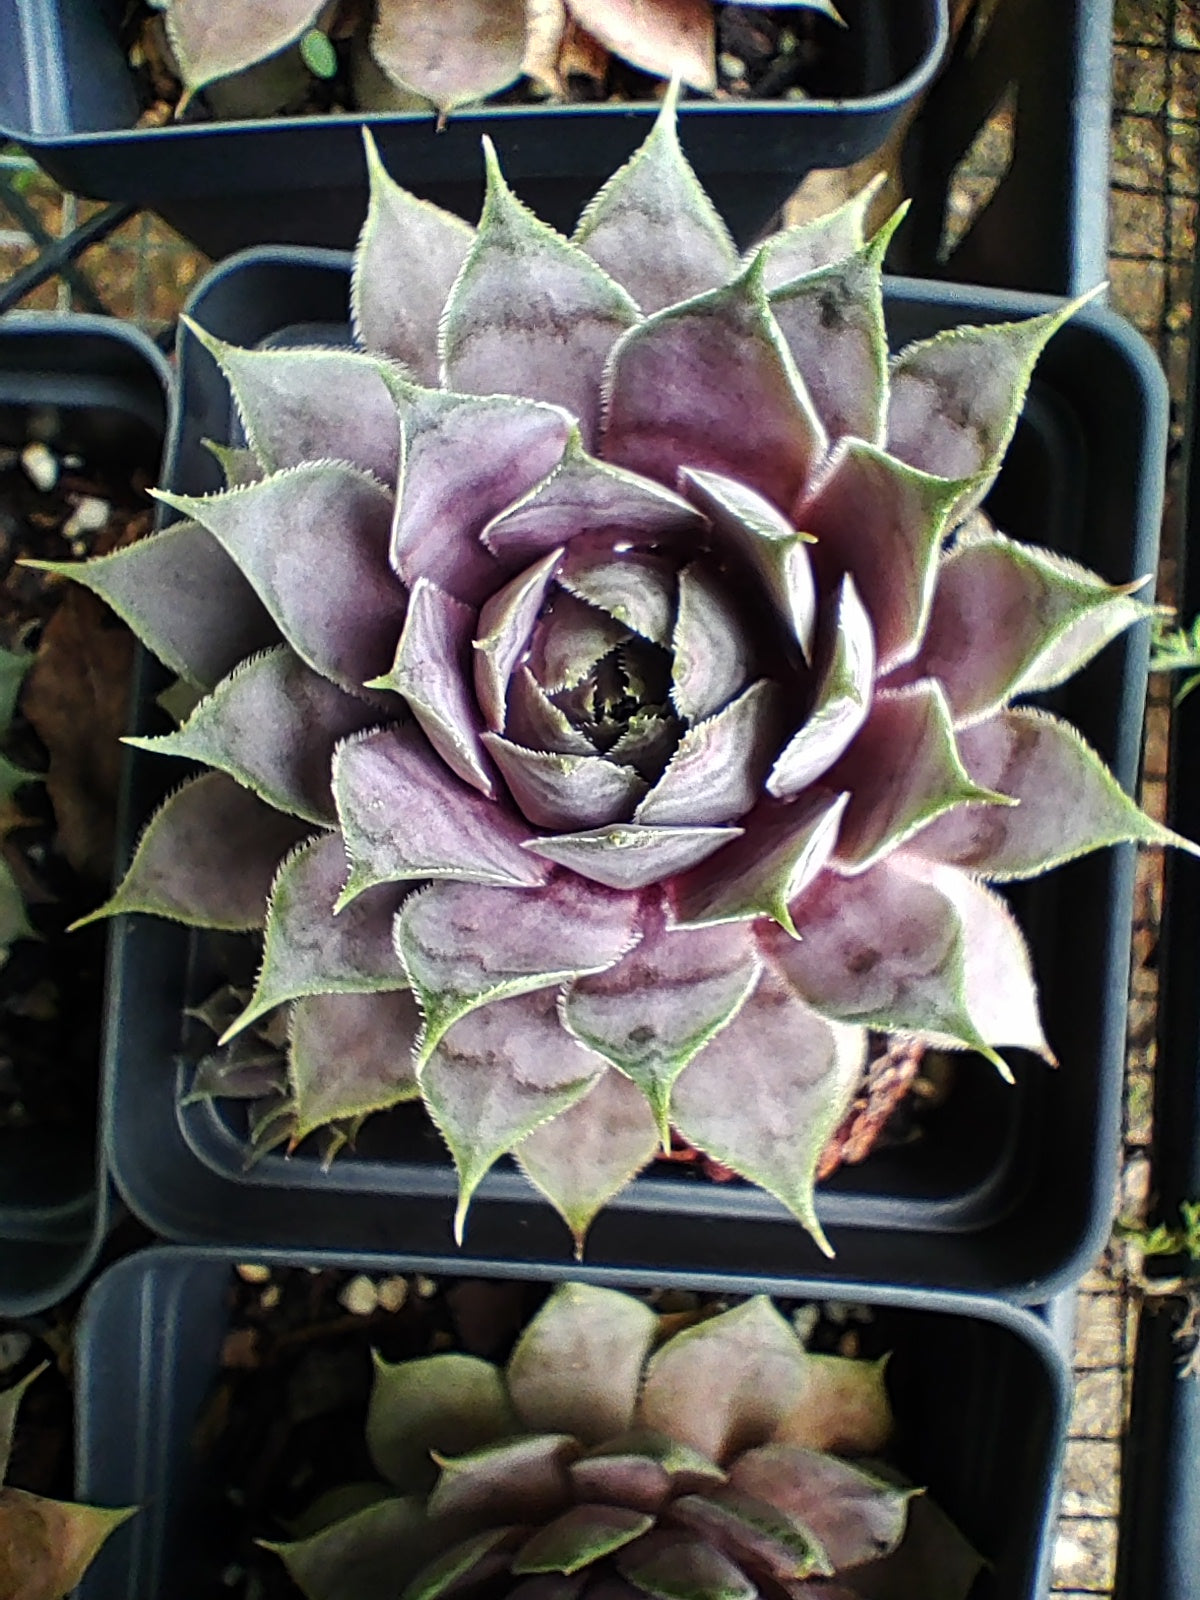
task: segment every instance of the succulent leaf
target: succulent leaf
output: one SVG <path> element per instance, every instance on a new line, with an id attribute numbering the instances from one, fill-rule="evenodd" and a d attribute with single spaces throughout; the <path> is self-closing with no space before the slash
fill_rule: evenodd
<path id="1" fill-rule="evenodd" d="M 452 771 L 489 799 L 495 795 L 494 785 L 480 741 L 481 717 L 469 690 L 472 638 L 477 619 L 476 611 L 423 576 L 412 587 L 403 629 L 390 672 L 369 681 L 367 687 L 392 691 L 404 698 L 433 748 Z"/>
<path id="2" fill-rule="evenodd" d="M 1102 578 L 1052 553 L 1025 546 L 998 534 L 962 542 L 941 561 L 930 617 L 918 654 L 908 671 L 914 677 L 935 677 L 942 685 L 956 721 L 975 720 L 993 713 L 1017 695 L 1054 687 L 1081 669 L 1094 654 L 1131 625 L 1154 616 L 1156 608 L 1134 597 L 1141 584 L 1110 586 Z"/>
<path id="3" fill-rule="evenodd" d="M 585 1504 L 575 1506 L 540 1530 L 518 1551 L 511 1568 L 514 1574 L 559 1573 L 570 1575 L 615 1552 L 651 1528 L 654 1522 L 652 1517 L 618 1507 Z"/>
<path id="4" fill-rule="evenodd" d="M 644 796 L 648 787 L 636 770 L 598 755 L 578 755 L 525 749 L 496 734 L 485 733 L 482 740 L 501 772 L 512 795 L 524 816 L 540 827 L 555 829 L 592 829 L 623 820 Z"/>
<path id="5" fill-rule="evenodd" d="M 397 1568 L 429 1561 L 430 1533 L 424 1505 L 420 1497 L 388 1498 L 341 1519 L 303 1539 L 284 1544 L 265 1544 L 280 1556 L 293 1580 L 310 1600 L 395 1600 Z"/>
<path id="6" fill-rule="evenodd" d="M 946 700 L 938 684 L 927 680 L 905 689 L 879 692 L 857 740 L 827 776 L 828 783 L 851 794 L 836 847 L 839 860 L 853 870 L 864 870 L 944 813 L 987 804 L 1016 807 L 1020 801 L 1008 789 L 1002 793 L 978 781 L 966 764 L 965 748 L 957 742 Z"/>
<path id="7" fill-rule="evenodd" d="M 134 1508 L 113 1510 L 52 1500 L 11 1487 L 0 1487 L 0 1580 L 6 1592 L 24 1600 L 63 1600 L 74 1590 L 105 1541 L 114 1530 L 136 1513 Z"/>
<path id="8" fill-rule="evenodd" d="M 395 920 L 395 948 L 404 972 L 420 1004 L 425 1024 L 420 1060 L 425 1060 L 452 1024 L 471 1010 L 509 996 L 557 987 L 585 972 L 600 972 L 619 960 L 637 938 L 637 898 L 618 894 L 569 875 L 560 875 L 545 886 L 514 897 L 506 889 L 460 883 L 436 883 L 409 896 Z"/>
<path id="9" fill-rule="evenodd" d="M 474 237 L 474 230 L 454 215 L 408 193 L 386 172 L 371 131 L 362 129 L 370 184 L 368 215 L 355 253 L 351 300 L 352 321 L 359 343 L 366 349 L 398 360 L 421 383 L 436 384 L 438 376 L 437 330 L 442 310 Z"/>
<path id="10" fill-rule="evenodd" d="M 653 313 L 721 286 L 734 275 L 738 260 L 729 232 L 680 148 L 675 110 L 678 85 L 673 83 L 651 133 L 627 163 L 608 180 L 581 215 L 573 240 L 631 294 L 644 313 Z"/>
<path id="11" fill-rule="evenodd" d="M 213 7 L 204 0 L 172 0 L 166 11 L 166 29 L 179 70 L 188 91 L 193 92 L 216 80 L 244 70 L 297 42 L 314 22 L 322 8 L 322 0 L 260 0 L 252 9 Z"/>
<path id="12" fill-rule="evenodd" d="M 935 478 L 905 466 L 893 456 L 853 438 L 840 444 L 818 484 L 796 510 L 798 524 L 817 539 L 812 557 L 823 585 L 833 585 L 844 571 L 850 573 L 873 625 L 880 673 L 886 673 L 915 654 L 926 627 L 936 578 L 939 547 L 954 508 L 971 486 L 969 482 Z"/>
<path id="13" fill-rule="evenodd" d="M 792 226 L 773 235 L 751 253 L 761 253 L 765 259 L 764 283 L 769 292 L 841 262 L 863 249 L 866 239 L 866 221 L 869 208 L 886 180 L 882 173 L 876 175 L 860 190 L 836 209 L 821 216 Z"/>
<path id="14" fill-rule="evenodd" d="M 766 779 L 766 791 L 776 799 L 788 800 L 820 781 L 849 745 L 867 718 L 875 673 L 875 644 L 871 621 L 858 596 L 852 577 L 847 573 L 839 587 L 832 622 L 833 642 L 806 719 L 778 756 Z"/>
<path id="15" fill-rule="evenodd" d="M 758 1600 L 760 1591 L 750 1578 L 729 1558 L 711 1544 L 679 1532 L 660 1530 L 644 1536 L 617 1554 L 617 1568 L 640 1593 L 651 1596 L 653 1600 Z"/>
<path id="16" fill-rule="evenodd" d="M 729 827 L 655 827 L 620 824 L 558 836 L 541 835 L 525 842 L 522 848 L 597 882 L 619 889 L 642 888 L 683 870 L 716 852 L 741 835 L 742 829 Z"/>
<path id="17" fill-rule="evenodd" d="M 381 0 L 370 42 L 371 55 L 392 81 L 429 99 L 443 114 L 504 89 L 520 76 L 526 49 L 525 0 L 441 0 L 433 10 L 422 0 Z"/>
<path id="18" fill-rule="evenodd" d="M 766 299 L 760 265 L 754 263 L 731 284 L 654 314 L 623 335 L 613 348 L 605 377 L 604 458 L 674 488 L 681 468 L 727 475 L 777 507 L 789 507 L 826 448 L 825 436 Z M 756 419 L 753 430 L 744 426 L 746 416 Z"/>
<path id="19" fill-rule="evenodd" d="M 80 926 L 100 918 L 130 912 L 145 912 L 200 927 L 238 931 L 263 927 L 271 885 L 281 858 L 310 830 L 296 819 L 277 812 L 222 773 L 210 773 L 181 785 L 153 816 L 142 835 L 127 872 L 107 903 L 75 924 Z"/>
<path id="20" fill-rule="evenodd" d="M 983 930 L 968 924 L 954 901 L 928 878 L 904 871 L 899 853 L 850 878 L 827 872 L 790 906 L 800 936 L 797 941 L 775 930 L 759 935 L 765 957 L 806 1002 L 824 1016 L 887 1031 L 951 1038 L 958 1047 L 978 1049 L 995 1061 L 994 1043 L 1028 1044 L 1041 1038 L 1027 957 L 1007 920 L 999 924 L 995 938 L 983 940 L 979 966 L 968 983 L 967 964 L 972 934 Z M 988 983 L 997 990 L 995 1000 L 988 1000 Z M 971 904 L 977 922 L 984 909 Z M 1003 918 L 1003 908 L 995 901 L 995 913 Z"/>
<path id="21" fill-rule="evenodd" d="M 519 1536 L 519 1530 L 503 1527 L 476 1534 L 456 1544 L 425 1567 L 402 1591 L 401 1600 L 439 1600 L 442 1596 L 451 1594 L 463 1584 L 469 1588 L 471 1584 L 483 1581 L 503 1570 L 505 1564 L 499 1554 L 513 1544 Z M 390 1594 L 395 1595 L 396 1574 L 392 1573 Z"/>
<path id="22" fill-rule="evenodd" d="M 493 594 L 479 612 L 474 648 L 473 676 L 477 702 L 491 731 L 502 732 L 506 727 L 506 694 L 514 671 L 523 658 L 546 597 L 549 584 L 563 554 L 561 548 L 551 551 Z"/>
<path id="23" fill-rule="evenodd" d="M 462 1516 L 508 1522 L 515 1518 L 541 1521 L 556 1515 L 568 1505 L 570 1496 L 567 1466 L 580 1454 L 580 1444 L 572 1436 L 559 1432 L 503 1441 L 452 1457 L 436 1456 L 441 1473 L 428 1502 L 430 1514 L 440 1517 Z"/>
<path id="24" fill-rule="evenodd" d="M 850 1456 L 879 1456 L 891 1441 L 895 1426 L 885 1381 L 886 1356 L 875 1362 L 808 1352 L 804 1386 L 798 1402 L 778 1420 L 771 1441 Z"/>
<path id="25" fill-rule="evenodd" d="M 239 566 L 292 648 L 312 669 L 351 693 L 389 667 L 404 608 L 404 596 L 387 570 L 386 551 L 391 510 L 389 496 L 376 481 L 350 465 L 329 460 L 290 469 L 248 487 L 201 499 L 156 490 L 159 498 L 207 527 Z"/>
<path id="26" fill-rule="evenodd" d="M 730 1469 L 730 1487 L 778 1508 L 810 1531 L 831 1564 L 827 1571 L 843 1571 L 892 1553 L 904 1535 L 912 1489 L 899 1488 L 833 1456 L 788 1445 L 770 1444 L 745 1452 Z"/>
<path id="27" fill-rule="evenodd" d="M 958 733 L 958 751 L 973 779 L 1009 798 L 1008 805 L 982 804 L 951 812 L 921 831 L 914 846 L 921 855 L 997 880 L 1031 877 L 1092 850 L 1122 842 L 1174 845 L 1196 855 L 1197 847 L 1151 819 L 1125 794 L 1099 757 L 1071 726 L 1045 713 L 1028 709 L 1003 711 Z M 1062 797 L 1070 795 L 1072 804 L 1064 806 Z"/>
<path id="28" fill-rule="evenodd" d="M 516 1421 L 503 1375 L 492 1363 L 457 1353 L 446 1353 L 391 1364 L 376 1355 L 374 1379 L 365 1436 L 374 1466 L 389 1482 L 404 1493 L 429 1492 L 439 1474 L 432 1455 L 457 1456 L 494 1443 L 516 1431 Z"/>
<path id="29" fill-rule="evenodd" d="M 671 642 L 673 661 L 671 697 L 678 714 L 694 722 L 718 712 L 731 701 L 749 680 L 752 661 L 750 646 L 736 608 L 716 578 L 699 562 L 684 566 L 677 579 L 677 611 Z"/>
<path id="30" fill-rule="evenodd" d="M 416 726 L 402 726 L 354 737 L 340 745 L 333 762 L 333 787 L 351 871 L 338 908 L 375 884 L 430 878 L 530 888 L 545 882 L 548 870 L 521 848 L 529 832 L 515 816 L 461 785 L 444 769 Z"/>
<path id="31" fill-rule="evenodd" d="M 278 630 L 261 601 L 217 540 L 194 520 L 178 522 L 164 532 L 83 563 L 28 561 L 29 566 L 71 578 L 97 593 L 168 668 L 191 684 L 211 689 L 251 653 L 278 642 Z"/>
<path id="32" fill-rule="evenodd" d="M 649 1361 L 637 1410 L 638 1424 L 664 1434 L 714 1462 L 726 1463 L 746 1450 L 771 1440 L 779 1420 L 794 1406 L 803 1392 L 808 1358 L 793 1328 L 765 1296 L 758 1296 L 674 1335 Z"/>
<path id="33" fill-rule="evenodd" d="M 540 401 L 562 405 L 578 422 L 585 445 L 594 443 L 599 425 L 599 379 L 615 339 L 639 320 L 636 304 L 591 258 L 538 219 L 508 190 L 490 141 L 484 139 L 488 190 L 477 235 L 447 302 L 440 332 L 441 369 L 447 386 L 467 393 L 494 394 L 500 385 Z"/>
<path id="34" fill-rule="evenodd" d="M 607 1071 L 572 1105 L 556 1117 L 539 1125 L 518 1144 L 514 1153 L 523 1172 L 557 1210 L 571 1231 L 577 1258 L 581 1258 L 587 1234 L 597 1213 L 653 1156 L 659 1139 L 652 1111 L 640 1090 L 619 1072 Z"/>
<path id="35" fill-rule="evenodd" d="M 310 994 L 299 998 L 291 1010 L 289 1076 L 295 1143 L 329 1123 L 356 1118 L 420 1098 L 412 1057 L 420 1031 L 420 1014 L 411 993 L 404 988 L 385 991 Z"/>
<path id="36" fill-rule="evenodd" d="M 578 553 L 578 543 L 564 559 L 557 581 L 572 595 L 615 619 L 618 623 L 657 645 L 666 646 L 671 639 L 675 616 L 675 584 L 673 568 L 664 559 L 650 552 L 630 551 L 617 561 L 605 550 Z"/>
<path id="37" fill-rule="evenodd" d="M 500 558 L 531 561 L 569 540 L 584 542 L 588 536 L 619 529 L 626 538 L 668 541 L 692 535 L 704 525 L 701 513 L 673 491 L 644 476 L 630 472 L 587 454 L 577 429 L 571 433 L 560 461 L 549 476 L 495 516 L 481 534 L 484 545 Z"/>
<path id="38" fill-rule="evenodd" d="M 1035 362 L 1051 336 L 1083 305 L 1101 291 L 1095 290 L 1055 310 L 1020 322 L 953 329 L 906 348 L 891 363 L 887 439 L 890 452 L 914 468 L 949 479 L 978 479 L 969 499 L 976 504 L 994 476 L 1013 434 Z"/>
<path id="39" fill-rule="evenodd" d="M 774 1579 L 804 1579 L 816 1573 L 829 1574 L 834 1570 L 823 1547 L 809 1529 L 765 1499 L 744 1493 L 735 1486 L 736 1473 L 729 1486 L 711 1490 L 705 1495 L 685 1496 L 671 1504 L 671 1521 L 700 1534 L 740 1562 L 763 1569 Z"/>
<path id="40" fill-rule="evenodd" d="M 560 409 L 526 400 L 492 395 L 463 395 L 427 390 L 417 392 L 403 418 L 405 453 L 391 538 L 391 565 L 409 586 L 424 575 L 460 600 L 476 605 L 496 590 L 507 575 L 478 537 L 491 520 L 549 474 L 561 459 L 571 428 L 571 418 Z"/>
<path id="41" fill-rule="evenodd" d="M 715 86 L 715 35 L 712 8 L 705 0 L 662 0 L 648 8 L 638 0 L 567 0 L 568 8 L 579 24 L 613 53 L 644 71 L 667 79 L 676 75 L 693 88 L 711 91 Z"/>
<path id="42" fill-rule="evenodd" d="M 659 826 L 714 825 L 735 822 L 752 809 L 779 743 L 782 724 L 782 693 L 772 680 L 760 679 L 712 717 L 693 724 L 681 739 L 662 776 L 639 803 L 633 817 L 636 822 Z"/>
<path id="43" fill-rule="evenodd" d="M 680 927 L 701 927 L 766 918 L 796 937 L 789 906 L 794 897 L 822 871 L 834 848 L 849 796 L 814 788 L 804 799 L 785 806 L 766 801 L 748 817 L 742 837 L 706 861 L 677 877 L 672 887 L 674 921 Z"/>
<path id="44" fill-rule="evenodd" d="M 597 1445 L 630 1429 L 634 1418 L 643 1366 L 657 1332 L 657 1316 L 651 1307 L 632 1296 L 606 1288 L 576 1283 L 560 1284 L 525 1329 L 509 1361 L 507 1371 L 509 1393 L 522 1423 L 533 1431 L 570 1434 L 587 1445 Z"/>
<path id="45" fill-rule="evenodd" d="M 392 393 L 382 377 L 379 359 L 351 349 L 243 349 L 220 340 L 186 317 L 183 322 L 215 360 L 230 386 L 247 441 L 267 474 L 316 460 L 333 458 L 349 462 L 386 485 L 394 484 L 399 466 L 400 426 Z"/>
<path id="46" fill-rule="evenodd" d="M 756 492 L 721 474 L 684 468 L 680 477 L 690 495 L 712 520 L 734 558 L 745 564 L 758 580 L 768 600 L 791 631 L 806 661 L 811 658 L 816 615 L 816 593 L 810 557 L 805 547 L 811 541 Z"/>
<path id="47" fill-rule="evenodd" d="M 463 1015 L 444 1035 L 421 1071 L 421 1093 L 452 1154 L 459 1176 L 459 1200 L 455 1222 L 456 1237 L 460 1239 L 471 1197 L 482 1178 L 499 1157 L 545 1121 L 574 1105 L 606 1067 L 603 1059 L 562 1033 L 558 1023 L 557 996 L 553 991 L 541 990 L 496 1001 Z"/>
<path id="48" fill-rule="evenodd" d="M 248 657 L 203 700 L 177 732 L 157 737 L 128 737 L 124 742 L 149 751 L 197 761 L 227 773 L 274 808 L 324 827 L 337 819 L 329 772 L 334 749 L 344 738 L 379 724 L 379 706 L 347 693 L 306 666 L 287 645 L 279 647 Z"/>
<path id="49" fill-rule="evenodd" d="M 222 1043 L 278 1005 L 303 995 L 374 992 L 404 987 L 404 977 L 392 945 L 392 926 L 406 890 L 390 883 L 365 891 L 335 916 L 334 910 L 348 874 L 344 847 L 339 834 L 327 834 L 301 847 L 283 861 L 272 888 L 264 937 L 263 956 L 252 999 L 223 1036 Z"/>
<path id="50" fill-rule="evenodd" d="M 735 1017 L 693 1060 L 675 1081 L 673 1101 L 674 1124 L 687 1140 L 775 1196 L 806 1229 L 826 1255 L 832 1253 L 816 1215 L 813 1197 L 814 1174 L 823 1148 L 843 1115 L 860 1075 L 865 1055 L 864 1030 L 821 1017 L 766 971 Z M 728 1088 L 734 1076 L 741 1091 L 731 1106 Z"/>
<path id="51" fill-rule="evenodd" d="M 770 307 L 807 387 L 816 412 L 831 438 L 852 436 L 874 444 L 882 443 L 886 420 L 888 351 L 882 299 L 882 263 L 889 242 L 903 215 L 900 210 L 873 240 L 848 257 L 770 289 Z M 767 274 L 781 264 L 778 249 L 768 258 Z"/>
<path id="52" fill-rule="evenodd" d="M 743 928 L 668 929 L 658 916 L 648 923 L 640 943 L 604 972 L 575 979 L 567 988 L 563 1012 L 564 1027 L 635 1083 L 652 1109 L 664 1150 L 669 1147 L 669 1114 L 671 1086 L 687 1064 L 736 1014 L 757 981 L 761 962 Z"/>

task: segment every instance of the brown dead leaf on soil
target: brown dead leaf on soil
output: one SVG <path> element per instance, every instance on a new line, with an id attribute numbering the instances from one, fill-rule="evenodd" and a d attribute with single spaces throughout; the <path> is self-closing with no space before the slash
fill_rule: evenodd
<path id="1" fill-rule="evenodd" d="M 126 628 L 114 626 L 107 608 L 91 593 L 74 587 L 64 597 L 46 628 L 23 691 L 22 708 L 50 757 L 46 782 L 58 829 L 58 848 L 76 871 L 104 882 L 111 876 L 118 790 L 123 753 L 119 740 L 125 728 L 134 643 Z"/>

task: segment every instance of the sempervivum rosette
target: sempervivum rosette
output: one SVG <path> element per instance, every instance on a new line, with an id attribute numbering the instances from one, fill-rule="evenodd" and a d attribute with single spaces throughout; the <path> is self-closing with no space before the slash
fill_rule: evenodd
<path id="1" fill-rule="evenodd" d="M 965 1600 L 983 1563 L 934 1503 L 877 1462 L 894 1428 L 883 1376 L 884 1362 L 811 1354 L 770 1300 L 760 1297 L 673 1332 L 646 1302 L 612 1290 L 567 1283 L 555 1291 L 525 1330 L 505 1368 L 458 1353 L 377 1365 L 365 1435 L 373 1463 L 387 1485 L 349 1484 L 318 1501 L 319 1532 L 276 1549 L 309 1600 L 635 1600 L 845 1600 L 876 1595 Z"/>
<path id="2" fill-rule="evenodd" d="M 1171 837 L 1137 810 L 1070 726 L 1011 698 L 1060 682 L 1149 607 L 1077 566 L 994 533 L 950 536 L 993 481 L 1039 350 L 1068 312 L 939 336 L 887 360 L 880 299 L 884 236 L 862 242 L 863 202 L 773 238 L 742 262 L 678 148 L 671 101 L 642 150 L 601 190 L 568 243 L 513 198 L 489 150 L 487 199 L 478 231 L 397 188 L 371 153 L 372 202 L 353 271 L 357 349 L 241 351 L 202 336 L 230 381 L 248 448 L 223 453 L 230 488 L 210 497 L 162 496 L 189 519 L 130 549 L 68 571 L 106 596 L 171 668 L 212 691 L 175 735 L 134 742 L 217 769 L 183 786 L 151 822 L 109 911 L 150 911 L 221 929 L 266 925 L 258 988 L 230 1034 L 290 1005 L 287 1108 L 271 1135 L 297 1141 L 328 1124 L 340 1138 L 369 1113 L 420 1096 L 460 1171 L 460 1213 L 496 1158 L 511 1151 L 581 1238 L 597 1208 L 652 1157 L 668 1126 L 774 1194 L 817 1236 L 811 1174 L 861 1074 L 868 1027 L 994 1055 L 1000 1044 L 1047 1052 L 1023 939 L 987 880 L 1022 878 L 1113 841 Z"/>

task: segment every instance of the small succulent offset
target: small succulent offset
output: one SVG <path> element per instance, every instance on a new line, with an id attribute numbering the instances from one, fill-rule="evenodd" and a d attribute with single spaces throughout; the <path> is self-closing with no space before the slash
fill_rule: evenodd
<path id="1" fill-rule="evenodd" d="M 934 1505 L 872 1461 L 887 1445 L 893 1424 L 881 1363 L 808 1354 L 790 1325 L 765 1297 L 751 1300 L 665 1338 L 651 1306 L 613 1290 L 566 1283 L 555 1291 L 525 1330 L 505 1370 L 471 1356 L 444 1354 L 377 1368 L 366 1430 L 372 1460 L 392 1491 L 364 1483 L 333 1491 L 334 1519 L 302 1541 L 275 1547 L 310 1600 L 434 1600 L 450 1594 L 504 1600 L 851 1600 L 862 1594 L 964 1600 L 983 1563 Z"/>
<path id="2" fill-rule="evenodd" d="M 104 596 L 171 669 L 210 691 L 178 733 L 130 742 L 217 769 L 182 786 L 151 821 L 107 912 L 146 911 L 217 929 L 266 928 L 257 989 L 227 1037 L 290 1005 L 288 1096 L 271 1135 L 295 1144 L 327 1125 L 343 1140 L 373 1111 L 422 1099 L 460 1173 L 459 1238 L 471 1194 L 508 1151 L 582 1239 L 593 1216 L 677 1129 L 685 1139 L 772 1193 L 826 1246 L 813 1206 L 814 1169 L 861 1076 L 870 1028 L 1000 1059 L 998 1045 L 1049 1054 L 1023 937 L 989 880 L 1022 879 L 1116 841 L 1181 842 L 1139 811 L 1072 727 L 1013 698 L 1059 684 L 1152 607 L 1064 558 L 965 521 L 997 475 L 1037 354 L 1073 307 L 1003 326 L 958 328 L 887 357 L 880 266 L 891 228 L 864 243 L 865 195 L 819 222 L 780 233 L 742 259 L 681 153 L 670 96 L 648 141 L 587 208 L 570 243 L 534 217 L 507 188 L 489 145 L 486 205 L 477 230 L 398 188 L 367 142 L 373 190 L 352 276 L 356 348 L 238 350 L 194 329 L 229 378 L 247 447 L 219 450 L 230 487 L 214 496 L 161 495 L 187 519 L 146 542 L 64 571 Z"/>
<path id="3" fill-rule="evenodd" d="M 58 1501 L 4 1485 L 20 1403 L 28 1388 L 44 1369 L 38 1367 L 14 1387 L 0 1393 L 0 1593 L 12 1600 L 62 1600 L 77 1586 L 94 1557 L 113 1530 L 135 1513 L 132 1509 L 110 1510 Z"/>
<path id="4" fill-rule="evenodd" d="M 526 74 L 552 94 L 562 94 L 575 29 L 639 69 L 666 78 L 676 75 L 699 91 L 716 89 L 716 37 L 713 0 L 435 0 L 376 0 L 374 7 L 361 6 L 364 47 L 372 65 L 397 94 L 434 106 L 443 114 L 506 89 Z M 158 0 L 166 14 L 167 32 L 185 84 L 190 92 L 247 69 L 298 43 L 319 75 L 331 75 L 337 64 L 321 25 L 333 9 L 326 0 L 182 0 Z M 743 0 L 743 4 L 814 11 L 840 21 L 831 0 Z"/>

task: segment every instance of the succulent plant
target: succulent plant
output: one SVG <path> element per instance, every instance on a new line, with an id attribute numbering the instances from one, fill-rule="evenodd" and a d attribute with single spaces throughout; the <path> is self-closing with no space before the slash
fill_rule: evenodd
<path id="1" fill-rule="evenodd" d="M 891 227 L 863 242 L 864 196 L 737 259 L 726 231 L 680 152 L 670 97 L 648 141 L 588 207 L 570 243 L 535 218 L 508 190 L 489 146 L 487 197 L 478 231 L 395 186 L 367 141 L 373 191 L 352 277 L 357 348 L 240 350 L 195 330 L 231 383 L 247 447 L 220 450 L 230 487 L 214 496 L 160 495 L 186 519 L 147 541 L 65 571 L 106 598 L 171 669 L 210 691 L 178 733 L 130 742 L 216 769 L 183 785 L 150 822 L 106 913 L 145 911 L 224 930 L 266 927 L 257 990 L 225 1037 L 290 1004 L 288 1102 L 270 1118 L 270 1137 L 296 1143 L 327 1125 L 342 1140 L 372 1111 L 423 1099 L 460 1173 L 458 1233 L 479 1180 L 508 1151 L 582 1239 L 593 1216 L 676 1128 L 686 1140 L 777 1196 L 827 1249 L 813 1206 L 814 1168 L 860 1077 L 870 1028 L 1001 1059 L 1001 1044 L 1050 1056 L 1023 937 L 989 880 L 1023 879 L 1114 841 L 1181 842 L 1138 810 L 1073 727 L 1013 699 L 1060 683 L 1152 607 L 1067 560 L 964 521 L 995 479 L 1039 351 L 1072 310 L 936 335 L 887 360 L 880 265 Z"/>
<path id="2" fill-rule="evenodd" d="M 319 1531 L 276 1549 L 309 1600 L 434 1600 L 450 1594 L 498 1600 L 844 1600 L 863 1595 L 963 1600 L 983 1563 L 927 1497 L 873 1460 L 886 1448 L 893 1427 L 882 1362 L 810 1354 L 770 1300 L 758 1297 L 669 1335 L 650 1304 L 613 1290 L 566 1283 L 555 1290 L 523 1333 L 505 1369 L 471 1356 L 447 1353 L 394 1364 L 377 1361 L 366 1437 L 374 1465 L 390 1487 L 347 1484 L 314 1511 Z"/>
<path id="3" fill-rule="evenodd" d="M 666 78 L 677 75 L 696 90 L 712 91 L 717 85 L 714 7 L 712 0 L 437 0 L 376 0 L 374 7 L 362 7 L 362 36 L 373 70 L 381 74 L 396 92 L 445 113 L 502 91 L 526 74 L 551 93 L 563 93 L 564 51 L 572 51 L 572 30 L 580 30 L 599 46 L 645 71 Z M 324 43 L 313 61 L 323 76 L 332 53 L 320 28 L 332 9 L 326 0 L 225 0 L 217 8 L 208 0 L 163 0 L 167 31 L 184 83 L 190 92 L 261 63 L 288 47 L 319 36 Z M 748 5 L 815 11 L 840 21 L 831 0 L 743 0 Z"/>
<path id="4" fill-rule="evenodd" d="M 5 1485 L 18 1411 L 25 1392 L 44 1368 L 37 1368 L 16 1385 L 0 1393 L 0 1593 L 12 1600 L 62 1600 L 74 1589 L 109 1534 L 134 1513 L 132 1509 L 109 1510 L 54 1500 Z"/>

